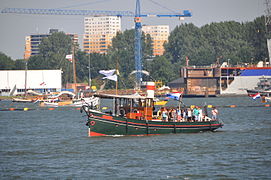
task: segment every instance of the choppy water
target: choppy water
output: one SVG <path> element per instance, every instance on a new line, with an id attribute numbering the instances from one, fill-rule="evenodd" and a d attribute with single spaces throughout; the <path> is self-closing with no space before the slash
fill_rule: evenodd
<path id="1" fill-rule="evenodd" d="M 168 135 L 141 137 L 101 137 L 95 138 L 87 137 L 87 128 L 85 124 L 85 119 L 76 108 L 63 108 L 51 111 L 38 108 L 30 104 L 16 104 L 5 101 L 0 101 L 0 108 L 11 107 L 30 107 L 38 109 L 31 111 L 0 111 L 0 179 L 187 179 L 271 179 L 271 107 L 253 107 L 219 108 L 221 118 L 226 125 L 214 133 L 210 132 L 204 133 Z M 239 106 L 254 105 L 260 105 L 259 100 L 255 101 L 247 97 L 235 97 L 233 98 L 218 98 L 184 99 L 184 103 L 203 105 L 204 103 L 218 105 L 229 105 L 234 104 Z"/>

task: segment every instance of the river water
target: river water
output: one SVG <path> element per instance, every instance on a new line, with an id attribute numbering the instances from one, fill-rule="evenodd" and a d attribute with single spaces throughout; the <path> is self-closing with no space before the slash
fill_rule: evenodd
<path id="1" fill-rule="evenodd" d="M 23 107 L 34 108 L 30 111 L 0 111 L 0 179 L 156 179 L 184 179 L 188 180 L 199 179 L 271 179 L 271 107 L 253 107 L 263 104 L 258 100 L 253 100 L 248 97 L 221 98 L 185 98 L 184 103 L 188 105 L 201 105 L 205 103 L 219 106 L 238 105 L 234 108 L 219 107 L 220 117 L 224 123 L 224 127 L 216 132 L 212 132 L 189 134 L 175 134 L 156 136 L 134 137 L 87 137 L 86 117 L 74 108 L 58 108 L 54 110 L 50 110 L 31 104 L 18 104 L 7 101 L 0 101 L 0 109 L 14 107 L 19 108 Z M 168 105 L 176 105 L 176 102 L 172 101 Z"/>

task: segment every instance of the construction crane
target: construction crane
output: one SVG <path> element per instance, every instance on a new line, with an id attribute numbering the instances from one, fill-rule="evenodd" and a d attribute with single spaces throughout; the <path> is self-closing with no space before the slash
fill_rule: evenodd
<path id="1" fill-rule="evenodd" d="M 184 10 L 183 13 L 173 14 L 141 14 L 140 5 L 140 0 L 136 0 L 136 6 L 135 13 L 134 13 L 130 11 L 111 11 L 89 10 L 77 10 L 55 9 L 44 9 L 22 8 L 6 8 L 1 11 L 1 13 L 27 14 L 48 15 L 69 15 L 92 16 L 111 16 L 130 17 L 134 17 L 135 27 L 135 46 L 134 50 L 136 77 L 136 88 L 139 89 L 141 85 L 142 81 L 142 54 L 141 39 L 142 29 L 141 18 L 144 17 L 179 17 L 177 18 L 191 17 L 192 15 L 190 11 L 188 10 Z"/>

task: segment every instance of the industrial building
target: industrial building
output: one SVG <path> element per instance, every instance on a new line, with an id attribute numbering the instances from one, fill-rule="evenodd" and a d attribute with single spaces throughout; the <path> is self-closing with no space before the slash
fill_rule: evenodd
<path id="1" fill-rule="evenodd" d="M 94 17 L 85 17 L 84 20 L 84 33 L 83 48 L 86 53 L 100 53 L 102 54 L 107 53 L 108 47 L 112 45 L 112 38 L 116 36 L 117 32 L 121 31 L 121 17 L 117 16 L 96 16 Z"/>
<path id="2" fill-rule="evenodd" d="M 58 32 L 58 29 L 50 29 L 48 34 L 33 34 L 25 37 L 25 46 L 24 59 L 28 59 L 32 56 L 34 55 L 38 55 L 39 53 L 39 45 L 44 37 L 45 38 L 46 38 L 52 35 L 53 33 Z M 78 35 L 76 34 L 65 34 L 69 36 L 70 36 L 74 43 L 77 44 L 78 42 Z"/>
<path id="3" fill-rule="evenodd" d="M 262 77 L 271 78 L 271 66 L 231 66 L 224 64 L 220 66 L 204 66 L 200 67 L 192 66 L 187 66 L 180 69 L 180 78 L 169 83 L 168 82 L 169 87 L 173 89 L 177 89 L 183 92 L 185 96 L 200 96 L 204 97 L 222 95 L 247 95 L 247 89 L 252 89 L 256 87 Z"/>
<path id="4" fill-rule="evenodd" d="M 153 55 L 156 56 L 163 55 L 165 50 L 164 47 L 164 43 L 168 41 L 169 33 L 169 26 L 167 25 L 157 25 L 149 26 L 145 25 L 142 27 L 142 31 L 146 34 L 149 34 L 151 37 L 152 41 Z"/>
<path id="5" fill-rule="evenodd" d="M 7 96 L 11 95 L 24 94 L 26 89 L 27 90 L 31 90 L 42 93 L 43 92 L 56 92 L 61 91 L 62 80 L 61 79 L 61 70 L 26 70 L 28 71 L 22 70 L 3 70 L 1 71 L 0 72 L 0 96 Z"/>

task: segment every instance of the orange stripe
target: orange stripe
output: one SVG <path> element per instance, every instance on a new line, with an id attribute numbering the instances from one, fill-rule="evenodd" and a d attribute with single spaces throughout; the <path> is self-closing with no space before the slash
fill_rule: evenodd
<path id="1" fill-rule="evenodd" d="M 155 90 L 155 86 L 151 85 L 148 85 L 146 86 L 147 90 Z"/>
<path id="2" fill-rule="evenodd" d="M 98 133 L 91 131 L 89 132 L 89 136 L 106 136 L 106 134 Z"/>
<path id="3" fill-rule="evenodd" d="M 113 120 L 113 117 L 112 116 L 102 115 L 101 119 L 102 118 L 110 120 Z"/>

